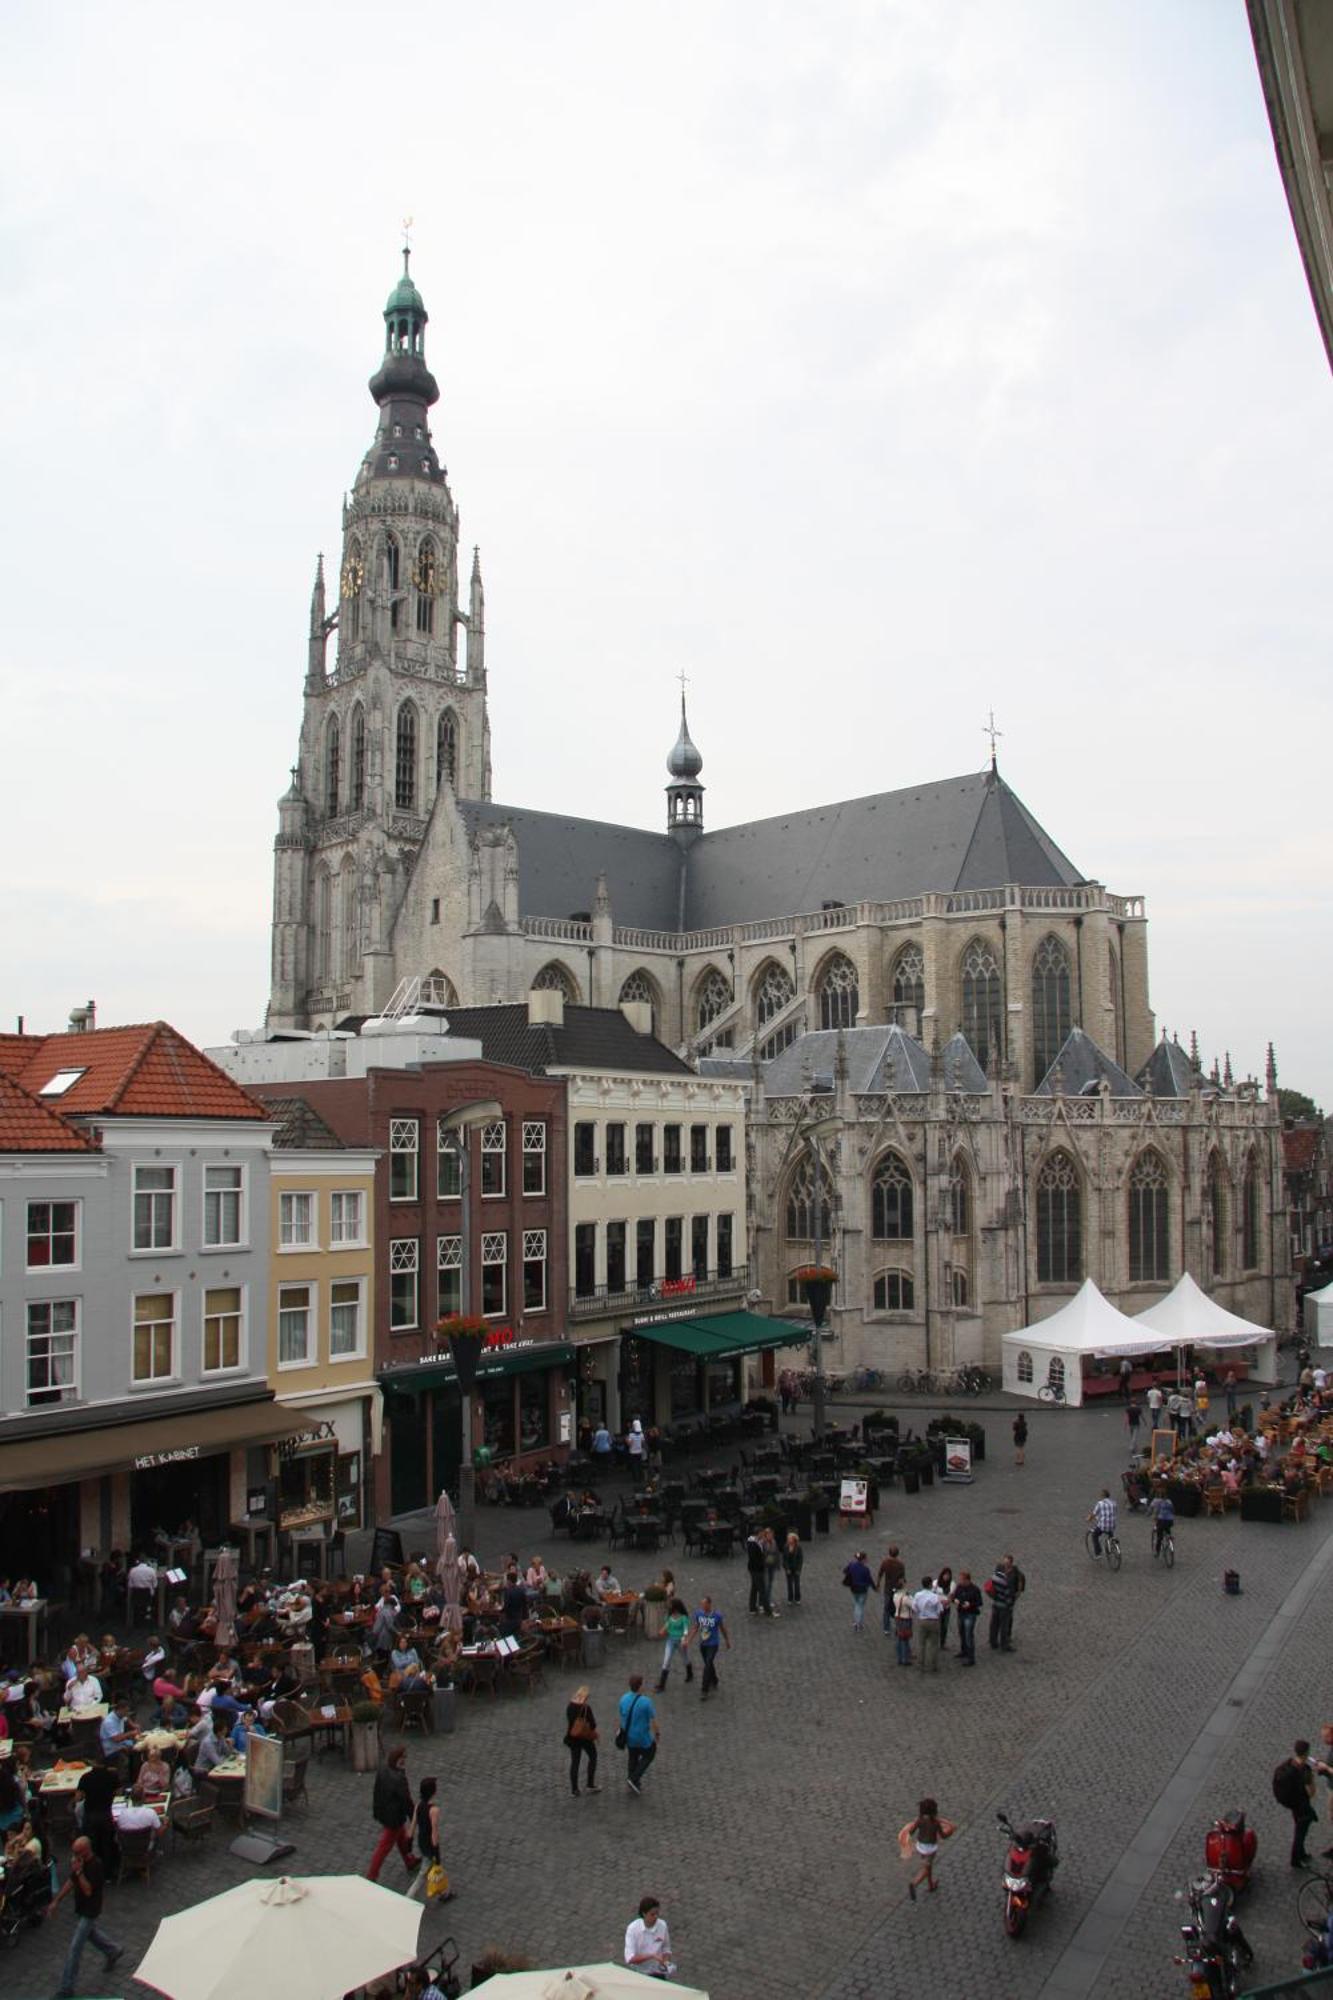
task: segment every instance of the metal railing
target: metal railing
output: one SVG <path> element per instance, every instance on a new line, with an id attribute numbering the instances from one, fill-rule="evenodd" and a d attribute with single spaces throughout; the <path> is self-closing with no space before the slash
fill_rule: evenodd
<path id="1" fill-rule="evenodd" d="M 677 1279 L 658 1278 L 651 1286 L 633 1286 L 611 1291 L 604 1283 L 589 1290 L 570 1289 L 569 1316 L 577 1320 L 648 1309 L 666 1304 L 688 1305 L 696 1300 L 715 1300 L 720 1297 L 744 1294 L 748 1288 L 748 1266 L 741 1264 L 724 1274 L 714 1271 L 700 1276 L 685 1274 Z"/>

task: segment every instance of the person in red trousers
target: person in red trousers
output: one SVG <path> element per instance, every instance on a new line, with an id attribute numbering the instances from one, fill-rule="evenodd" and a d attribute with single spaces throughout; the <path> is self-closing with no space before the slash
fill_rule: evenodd
<path id="1" fill-rule="evenodd" d="M 390 1750 L 385 1764 L 376 1775 L 371 1809 L 382 1830 L 367 1872 L 367 1879 L 377 1882 L 381 1868 L 391 1849 L 396 1845 L 409 1875 L 414 1875 L 421 1864 L 419 1857 L 412 1852 L 408 1831 L 414 1809 L 411 1791 L 404 1767 L 406 1753 L 403 1746 L 397 1745 Z"/>

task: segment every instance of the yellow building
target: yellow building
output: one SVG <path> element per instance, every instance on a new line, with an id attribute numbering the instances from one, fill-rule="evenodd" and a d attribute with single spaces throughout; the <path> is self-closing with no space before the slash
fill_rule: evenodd
<path id="1" fill-rule="evenodd" d="M 272 1156 L 271 1242 L 268 1376 L 276 1398 L 318 1418 L 275 1446 L 266 1469 L 263 1513 L 256 1506 L 258 1480 L 251 1484 L 249 1515 L 289 1531 L 363 1527 L 372 1460 L 381 1443 L 382 1402 L 373 1367 L 374 1186 L 376 1151 L 345 1148 L 331 1131 L 301 1100 L 283 1100 L 272 1107 L 280 1121 Z"/>

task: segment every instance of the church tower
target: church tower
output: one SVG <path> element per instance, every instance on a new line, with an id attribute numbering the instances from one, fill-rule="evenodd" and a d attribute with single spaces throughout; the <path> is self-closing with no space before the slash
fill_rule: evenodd
<path id="1" fill-rule="evenodd" d="M 291 787 L 282 802 L 276 843 L 270 1027 L 322 1026 L 344 1012 L 372 1012 L 385 1005 L 396 983 L 390 940 L 398 905 L 438 793 L 447 788 L 456 798 L 489 800 L 491 783 L 484 647 L 484 600 L 478 551 L 474 550 L 466 606 L 459 600 L 458 513 L 432 439 L 428 415 L 440 393 L 424 357 L 428 311 L 410 272 L 410 249 L 403 248 L 403 272 L 385 304 L 385 351 L 368 387 L 379 412 L 375 435 L 344 504 L 336 608 L 329 612 L 323 558 L 318 561 L 311 603 L 301 740 Z"/>

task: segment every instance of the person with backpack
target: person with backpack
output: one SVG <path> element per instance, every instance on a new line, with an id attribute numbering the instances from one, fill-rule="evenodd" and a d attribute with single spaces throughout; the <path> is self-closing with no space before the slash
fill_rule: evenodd
<path id="1" fill-rule="evenodd" d="M 1310 1866 L 1306 1842 L 1309 1827 L 1317 1821 L 1317 1812 L 1314 1804 L 1315 1772 L 1307 1739 L 1296 1739 L 1290 1756 L 1282 1760 L 1273 1773 L 1272 1790 L 1275 1801 L 1292 1815 L 1293 1831 L 1290 1864 L 1293 1868 Z"/>
<path id="2" fill-rule="evenodd" d="M 858 1633 L 863 1632 L 866 1601 L 869 1593 L 877 1588 L 875 1578 L 866 1561 L 864 1551 L 858 1550 L 845 1567 L 842 1580 L 844 1584 L 852 1593 L 853 1611 L 853 1629 Z"/>

